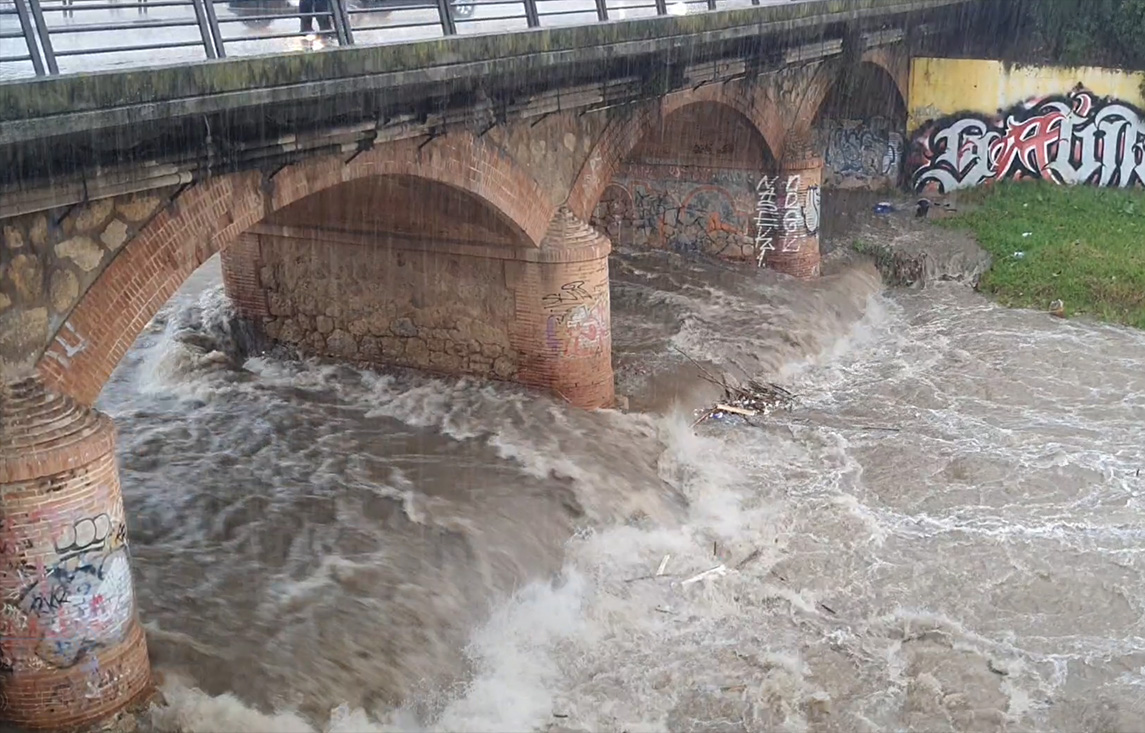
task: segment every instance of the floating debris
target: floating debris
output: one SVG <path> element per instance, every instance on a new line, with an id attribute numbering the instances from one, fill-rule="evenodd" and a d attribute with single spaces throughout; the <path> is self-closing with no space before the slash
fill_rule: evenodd
<path id="1" fill-rule="evenodd" d="M 709 577 L 721 577 L 727 574 L 727 570 L 726 565 L 721 564 L 697 574 L 681 582 L 682 587 L 690 585 Z"/>
<path id="2" fill-rule="evenodd" d="M 738 386 L 731 383 L 725 378 L 718 378 L 705 368 L 695 359 L 679 349 L 674 349 L 692 362 L 701 371 L 701 378 L 724 389 L 724 399 L 705 411 L 692 424 L 692 428 L 708 419 L 721 419 L 729 415 L 735 415 L 747 418 L 769 414 L 776 408 L 790 410 L 795 400 L 794 395 L 778 385 L 770 383 L 764 384 L 750 379 L 745 386 Z"/>
<path id="3" fill-rule="evenodd" d="M 698 419 L 693 423 L 693 427 L 709 419 L 722 419 L 729 415 L 733 415 L 746 418 L 768 415 L 777 409 L 790 410 L 795 398 L 791 393 L 775 384 L 764 384 L 751 380 L 744 386 L 734 386 L 725 382 L 710 380 L 724 388 L 725 392 L 724 399 L 701 413 Z"/>

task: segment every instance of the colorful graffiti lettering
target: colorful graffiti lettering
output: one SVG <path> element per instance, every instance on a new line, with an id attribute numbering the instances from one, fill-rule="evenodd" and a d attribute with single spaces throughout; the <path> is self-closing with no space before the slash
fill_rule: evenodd
<path id="1" fill-rule="evenodd" d="M 55 554 L 48 566 L 41 562 L 33 569 L 25 560 L 17 565 L 14 559 L 8 558 L 3 572 L 10 578 L 15 575 L 18 582 L 4 584 L 18 589 L 4 598 L 0 652 L 0 662 L 7 669 L 18 663 L 31 666 L 71 667 L 87 656 L 87 652 L 121 639 L 134 612 L 134 599 L 127 553 L 125 528 L 122 519 L 100 514 L 67 522 L 52 544 Z"/>
<path id="2" fill-rule="evenodd" d="M 1067 95 L 1031 100 L 991 118 L 970 114 L 955 116 L 926 125 L 916 136 L 911 161 L 913 187 L 919 192 L 931 190 L 947 192 L 1004 179 L 1038 178 L 1060 184 L 1084 184 L 1118 187 L 1145 186 L 1145 113 L 1130 104 L 1110 99 L 1098 99 L 1093 93 L 1079 86 Z"/>
<path id="3" fill-rule="evenodd" d="M 626 246 L 643 246 L 676 251 L 681 253 L 749 257 L 755 249 L 753 233 L 755 173 L 746 170 L 714 169 L 695 167 L 629 165 L 612 183 L 594 214 L 592 223 L 606 231 L 615 243 Z"/>
<path id="4" fill-rule="evenodd" d="M 546 345 L 553 352 L 566 358 L 581 358 L 598 355 L 611 347 L 610 314 L 610 298 L 607 279 L 603 280 L 590 287 L 582 280 L 566 283 L 557 291 L 542 297 L 542 303 L 551 311 L 546 323 Z"/>
<path id="5" fill-rule="evenodd" d="M 904 137 L 890 120 L 880 117 L 867 120 L 824 120 L 816 131 L 816 145 L 824 154 L 824 184 L 840 188 L 892 186 L 897 183 L 904 147 Z"/>

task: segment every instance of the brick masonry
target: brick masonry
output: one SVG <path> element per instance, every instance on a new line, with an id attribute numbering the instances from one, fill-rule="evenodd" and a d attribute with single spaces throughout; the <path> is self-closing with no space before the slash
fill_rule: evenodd
<path id="1" fill-rule="evenodd" d="M 621 164 L 594 211 L 591 223 L 620 245 L 660 248 L 686 253 L 699 253 L 736 260 L 756 260 L 754 225 L 757 181 L 764 175 L 775 170 L 775 162 L 764 138 L 744 115 L 728 105 L 696 102 L 680 106 L 663 118 L 660 128 L 646 135 Z"/>
<path id="2" fill-rule="evenodd" d="M 0 721 L 31 729 L 57 729 L 88 724 L 115 713 L 150 688 L 150 670 L 145 638 L 137 616 L 129 560 L 125 519 L 114 452 L 115 434 L 110 418 L 46 390 L 35 379 L 0 387 Z"/>
<path id="3" fill-rule="evenodd" d="M 289 235 L 270 233 L 247 234 L 240 238 L 241 247 L 232 247 L 222 265 L 228 293 L 237 304 L 241 315 L 257 323 L 274 341 L 293 345 L 308 354 L 416 368 L 434 372 L 510 380 L 517 375 L 518 354 L 509 345 L 509 326 L 514 317 L 513 292 L 506 286 L 506 260 L 417 247 L 417 243 L 380 245 L 366 239 L 318 229 Z"/>
<path id="4" fill-rule="evenodd" d="M 767 266 L 780 272 L 802 278 L 817 277 L 820 272 L 819 234 L 821 218 L 821 189 L 823 161 L 805 140 L 790 139 L 780 163 L 780 173 L 768 182 L 773 192 L 772 199 L 776 204 L 778 214 L 774 223 L 774 246 L 763 253 Z"/>
<path id="5" fill-rule="evenodd" d="M 482 246 L 508 243 L 539 247 L 560 204 L 576 219 L 587 221 L 638 145 L 678 113 L 719 118 L 724 107 L 745 121 L 770 152 L 782 149 L 788 136 L 805 134 L 840 69 L 814 63 L 763 76 L 700 85 L 650 102 L 587 114 L 560 111 L 540 119 L 506 123 L 475 133 L 459 127 L 435 138 L 420 137 L 380 143 L 367 151 L 311 155 L 274 171 L 242 171 L 215 175 L 180 188 L 100 200 L 0 221 L 3 243 L 0 265 L 0 376 L 9 381 L 36 373 L 49 387 L 90 405 L 137 334 L 191 272 L 210 256 L 235 245 L 228 257 L 241 255 L 240 235 L 295 203 L 327 190 L 352 199 L 351 192 L 377 178 L 424 180 L 472 196 L 497 215 L 498 222 L 449 234 L 448 239 Z M 733 218 L 726 254 L 745 257 L 749 247 L 739 236 L 748 196 L 745 176 L 732 198 L 735 216 L 726 217 L 724 200 L 680 202 L 686 218 L 716 223 L 718 232 Z M 695 168 L 690 184 L 700 184 L 739 169 L 744 177 L 756 161 L 736 157 L 738 168 L 727 161 Z M 818 272 L 813 260 L 775 256 L 767 264 L 803 276 Z M 460 221 L 454 210 L 431 207 L 448 196 L 417 204 L 437 220 Z M 355 341 L 355 348 L 371 351 L 371 344 Z M 894 58 L 871 59 L 891 67 Z M 672 163 L 661 154 L 655 164 Z M 386 213 L 403 210 L 390 203 Z M 729 239 L 740 241 L 738 254 Z M 701 211 L 709 205 L 722 211 Z"/>
<path id="6" fill-rule="evenodd" d="M 223 272 L 227 290 L 242 316 L 254 322 L 274 341 L 292 345 L 307 354 L 523 383 L 555 392 L 577 406 L 593 408 L 612 404 L 611 341 L 607 268 L 608 241 L 561 208 L 540 247 L 422 241 L 399 235 L 266 225 L 244 235 L 223 256 Z"/>

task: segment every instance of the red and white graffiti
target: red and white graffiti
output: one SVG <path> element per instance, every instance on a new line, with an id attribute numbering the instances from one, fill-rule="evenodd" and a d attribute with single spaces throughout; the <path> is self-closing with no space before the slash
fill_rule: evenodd
<path id="1" fill-rule="evenodd" d="M 599 280 L 590 286 L 583 279 L 565 283 L 557 291 L 542 297 L 543 306 L 549 313 L 546 326 L 546 344 L 553 353 L 569 358 L 582 358 L 599 355 L 609 349 L 611 342 L 610 319 L 610 299 L 607 280 Z"/>
<path id="2" fill-rule="evenodd" d="M 1078 86 L 1068 96 L 1034 99 L 992 119 L 972 115 L 956 116 L 927 125 L 915 138 L 913 185 L 917 191 L 935 190 L 945 192 L 1000 180 L 1035 178 L 1062 184 L 1086 184 L 1117 187 L 1145 186 L 1145 113 L 1126 103 L 1096 97 L 1093 93 Z"/>

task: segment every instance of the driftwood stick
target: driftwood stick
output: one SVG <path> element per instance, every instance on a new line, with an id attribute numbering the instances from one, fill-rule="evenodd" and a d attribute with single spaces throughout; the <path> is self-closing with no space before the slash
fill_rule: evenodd
<path id="1" fill-rule="evenodd" d="M 707 376 L 710 381 L 726 388 L 724 380 L 716 378 L 711 372 L 701 365 L 698 361 L 676 346 L 672 345 L 671 348 L 681 354 L 695 365 L 703 374 Z"/>
<path id="2" fill-rule="evenodd" d="M 756 411 L 748 410 L 720 403 L 717 403 L 715 410 L 741 415 L 748 417 L 754 416 L 759 413 Z"/>
<path id="3" fill-rule="evenodd" d="M 713 409 L 708 409 L 696 420 L 692 423 L 691 427 L 694 427 L 709 418 L 714 414 L 715 410 Z"/>

